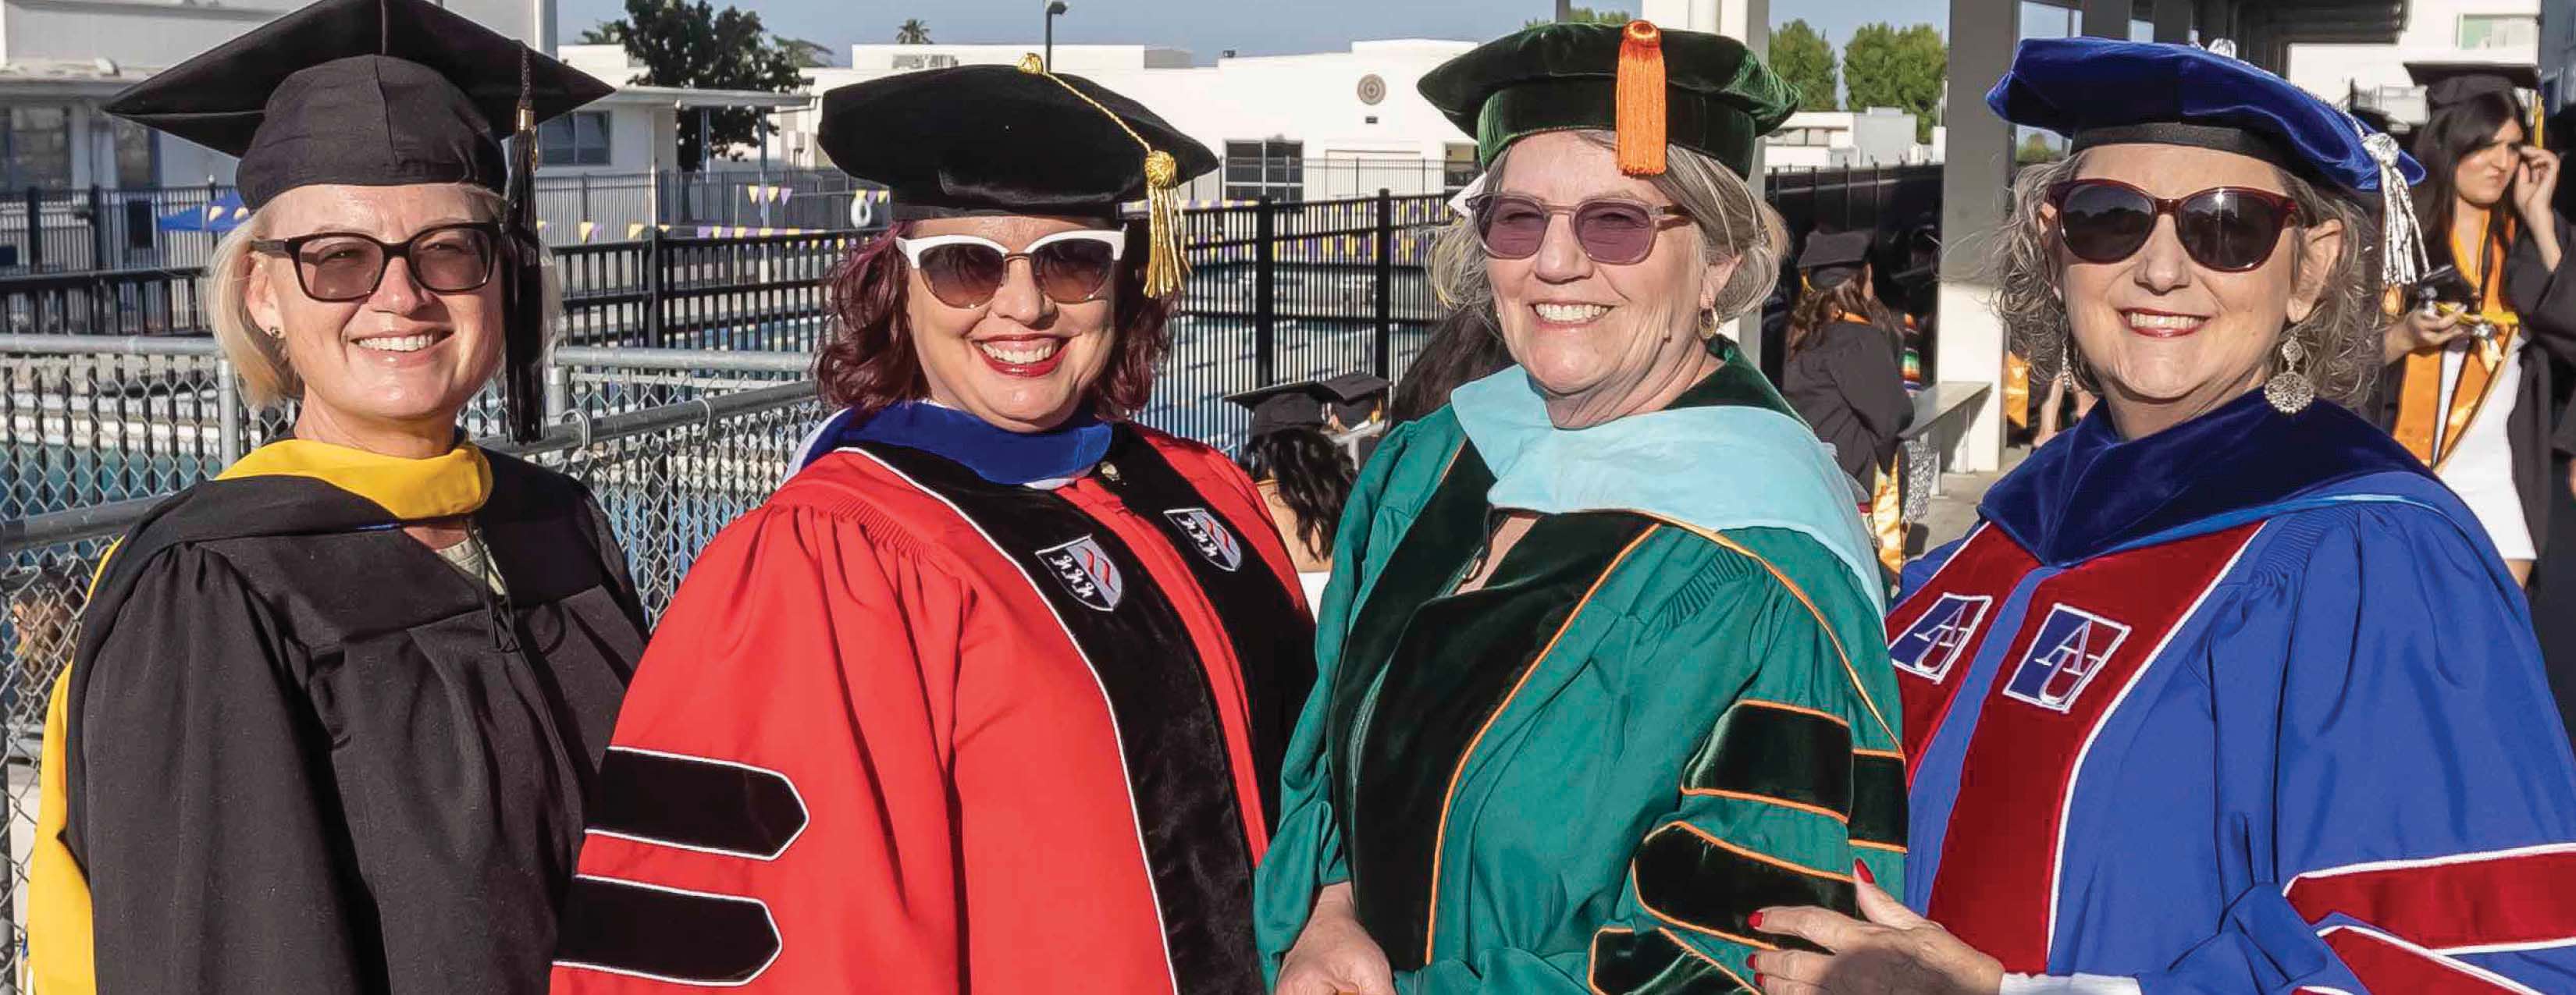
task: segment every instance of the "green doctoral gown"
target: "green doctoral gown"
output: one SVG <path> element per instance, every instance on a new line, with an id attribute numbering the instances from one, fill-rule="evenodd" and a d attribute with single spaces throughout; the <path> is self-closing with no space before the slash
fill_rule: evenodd
<path id="1" fill-rule="evenodd" d="M 1258 939 L 1273 981 L 1322 887 L 1349 880 L 1361 921 L 1389 956 L 1402 992 L 1723 992 L 1749 988 L 1748 956 L 1782 941 L 1750 929 L 1747 915 L 1765 906 L 1812 904 L 1853 912 L 1855 859 L 1866 862 L 1879 885 L 1901 894 L 1905 797 L 1892 674 L 1884 656 L 1879 579 L 1842 473 L 1767 381 L 1723 339 L 1713 348 L 1727 363 L 1664 410 L 1575 431 L 1552 428 L 1537 394 L 1517 367 L 1458 389 L 1451 407 L 1391 432 L 1359 480 L 1338 534 L 1335 574 L 1319 608 L 1318 679 L 1288 751 L 1279 828 L 1258 874 Z M 1454 594 L 1503 508 L 1542 514 L 1480 591 Z"/>

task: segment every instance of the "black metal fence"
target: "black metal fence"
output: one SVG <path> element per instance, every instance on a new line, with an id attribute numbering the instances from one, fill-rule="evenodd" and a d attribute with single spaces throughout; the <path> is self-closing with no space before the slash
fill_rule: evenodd
<path id="1" fill-rule="evenodd" d="M 642 239 L 647 230 L 669 225 L 678 234 L 697 237 L 748 236 L 769 232 L 849 229 L 882 223 L 884 190 L 831 169 L 733 169 L 691 173 L 668 172 L 548 174 L 536 180 L 535 212 L 547 241 L 557 247 Z M 182 269 L 204 266 L 220 236 L 247 216 L 234 187 L 213 184 L 190 187 L 53 189 L 32 187 L 0 195 L 0 275 L 147 268 Z"/>

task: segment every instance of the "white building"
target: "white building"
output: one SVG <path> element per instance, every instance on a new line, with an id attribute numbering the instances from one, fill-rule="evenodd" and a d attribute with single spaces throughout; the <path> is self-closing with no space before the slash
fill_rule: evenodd
<path id="1" fill-rule="evenodd" d="M 2380 108 L 2399 121 L 2421 124 L 2426 115 L 2421 87 L 2413 86 L 2404 64 L 2488 62 L 2529 65 L 2537 60 L 2541 0 L 2408 0 L 2406 25 L 2392 44 L 2293 44 L 2288 46 L 2287 79 L 2301 87 L 2339 105 L 2349 99 Z"/>
<path id="2" fill-rule="evenodd" d="M 1407 39 L 1356 42 L 1345 52 L 1218 59 L 1214 66 L 1196 66 L 1186 50 L 1131 45 L 1057 45 L 1052 64 L 1057 71 L 1083 76 L 1135 99 L 1225 158 L 1225 167 L 1192 188 L 1193 199 L 1332 198 L 1368 195 L 1384 187 L 1400 194 L 1452 189 L 1474 175 L 1474 143 L 1416 92 L 1421 74 L 1474 46 L 1474 42 Z M 861 45 L 852 46 L 850 67 L 811 70 L 816 92 L 902 72 L 965 65 L 1014 65 L 1033 48 L 1008 45 Z M 815 113 L 781 113 L 782 133 L 772 139 L 772 156 L 800 165 L 825 165 L 814 144 Z"/>
<path id="3" fill-rule="evenodd" d="M 1765 137 L 1764 163 L 1769 171 L 1861 168 L 1915 164 L 1939 161 L 1935 146 L 1915 142 L 1916 117 L 1899 108 L 1876 107 L 1863 112 L 1827 111 L 1793 113 L 1779 129 Z"/>

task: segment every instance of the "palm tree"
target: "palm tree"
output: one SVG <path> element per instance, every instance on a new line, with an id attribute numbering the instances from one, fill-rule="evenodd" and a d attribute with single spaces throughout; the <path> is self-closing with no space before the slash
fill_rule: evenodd
<path id="1" fill-rule="evenodd" d="M 932 41 L 925 23 L 919 19 L 908 19 L 899 26 L 895 39 L 896 44 L 928 44 Z"/>

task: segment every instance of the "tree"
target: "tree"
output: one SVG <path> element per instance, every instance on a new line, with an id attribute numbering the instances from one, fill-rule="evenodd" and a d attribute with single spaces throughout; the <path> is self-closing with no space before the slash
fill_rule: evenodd
<path id="1" fill-rule="evenodd" d="M 1775 73 L 1796 87 L 1800 94 L 1799 111 L 1838 111 L 1839 88 L 1836 56 L 1829 42 L 1802 19 L 1789 22 L 1774 31 L 1770 43 L 1770 64 Z"/>
<path id="2" fill-rule="evenodd" d="M 1572 6 L 1568 23 L 1597 23 L 1623 25 L 1634 19 L 1632 14 L 1626 11 L 1606 9 L 1596 11 L 1592 7 Z M 1525 22 L 1524 28 L 1557 22 L 1554 18 L 1534 18 Z"/>
<path id="3" fill-rule="evenodd" d="M 2015 150 L 2015 165 L 2032 165 L 2056 161 L 2065 157 L 2064 149 L 2047 133 L 2034 130 L 2025 135 Z"/>
<path id="4" fill-rule="evenodd" d="M 896 44 L 923 45 L 931 44 L 932 40 L 925 22 L 917 18 L 905 20 L 899 27 L 894 40 Z"/>
<path id="5" fill-rule="evenodd" d="M 793 45 L 765 33 L 758 15 L 729 6 L 718 12 L 705 0 L 625 0 L 626 17 L 585 33 L 585 39 L 619 43 L 645 70 L 630 82 L 645 85 L 789 93 L 805 84 Z M 700 170 L 710 152 L 740 159 L 739 147 L 755 143 L 778 128 L 751 108 L 693 108 L 682 110 L 678 129 L 679 161 L 684 170 Z M 710 148 L 701 148 L 701 118 Z"/>
<path id="6" fill-rule="evenodd" d="M 1932 127 L 1938 123 L 1947 65 L 1946 45 L 1938 31 L 1927 24 L 1917 24 L 1900 31 L 1885 23 L 1871 23 L 1858 28 L 1843 50 L 1843 69 L 1848 92 L 1848 106 L 1858 111 L 1873 107 L 1895 107 L 1914 113 L 1917 120 L 1917 141 L 1929 141 Z"/>
<path id="7" fill-rule="evenodd" d="M 828 67 L 832 65 L 830 51 L 825 45 L 810 40 L 781 38 L 777 41 L 799 68 Z"/>

